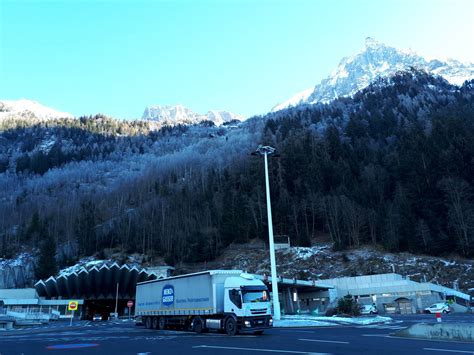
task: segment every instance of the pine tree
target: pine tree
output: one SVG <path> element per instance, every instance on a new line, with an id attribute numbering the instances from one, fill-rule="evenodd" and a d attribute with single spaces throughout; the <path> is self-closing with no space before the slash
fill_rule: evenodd
<path id="1" fill-rule="evenodd" d="M 38 261 L 36 267 L 36 277 L 39 279 L 46 279 L 50 277 L 55 275 L 58 271 L 58 266 L 56 258 L 56 242 L 54 238 L 48 233 L 47 228 L 47 222 L 43 222 L 41 228 L 40 237 L 41 235 L 41 242 L 40 253 Z"/>

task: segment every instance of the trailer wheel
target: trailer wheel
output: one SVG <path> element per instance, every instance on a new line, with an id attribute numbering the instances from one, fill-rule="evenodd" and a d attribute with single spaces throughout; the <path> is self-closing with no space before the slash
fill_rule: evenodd
<path id="1" fill-rule="evenodd" d="M 151 317 L 146 317 L 145 322 L 145 328 L 147 329 L 151 329 L 152 325 L 152 321 Z"/>
<path id="2" fill-rule="evenodd" d="M 232 336 L 236 335 L 237 331 L 237 325 L 235 319 L 231 317 L 229 317 L 226 322 L 225 325 L 225 329 L 227 334 L 231 336 Z"/>
<path id="3" fill-rule="evenodd" d="M 166 321 L 165 317 L 162 316 L 158 318 L 158 330 L 163 330 L 165 329 Z"/>
<path id="4" fill-rule="evenodd" d="M 158 329 L 158 325 L 159 325 L 158 321 L 158 317 L 153 317 L 152 320 L 152 328 L 154 329 Z"/>
<path id="5" fill-rule="evenodd" d="M 199 334 L 202 333 L 204 327 L 203 325 L 203 321 L 201 317 L 195 317 L 193 320 L 192 325 L 193 331 Z"/>

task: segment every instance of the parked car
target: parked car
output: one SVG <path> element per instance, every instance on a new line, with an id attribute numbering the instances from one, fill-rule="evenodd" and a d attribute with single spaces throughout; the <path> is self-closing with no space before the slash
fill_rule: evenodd
<path id="1" fill-rule="evenodd" d="M 92 321 L 102 321 L 102 315 L 100 314 L 95 314 L 92 319 Z"/>
<path id="2" fill-rule="evenodd" d="M 110 314 L 108 318 L 108 320 L 117 320 L 118 318 L 118 313 L 113 312 L 111 313 Z"/>
<path id="3" fill-rule="evenodd" d="M 377 314 L 378 312 L 377 307 L 374 305 L 362 305 L 359 307 L 360 313 L 360 314 L 364 315 L 371 314 Z"/>
<path id="4" fill-rule="evenodd" d="M 134 319 L 135 325 L 144 325 L 143 322 L 143 320 L 141 316 L 136 316 Z"/>
<path id="5" fill-rule="evenodd" d="M 449 313 L 451 310 L 448 304 L 443 302 L 441 303 L 436 303 L 432 305 L 429 307 L 425 308 L 425 313 Z"/>

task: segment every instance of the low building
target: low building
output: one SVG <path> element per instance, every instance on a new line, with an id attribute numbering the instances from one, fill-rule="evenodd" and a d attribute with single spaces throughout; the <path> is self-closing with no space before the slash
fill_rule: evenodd
<path id="1" fill-rule="evenodd" d="M 338 297 L 342 297 L 349 294 L 355 297 L 358 303 L 363 304 L 375 304 L 380 313 L 416 313 L 423 312 L 424 309 L 437 302 L 449 301 L 455 311 L 467 311 L 471 296 L 454 289 L 427 282 L 416 282 L 411 280 L 407 277 L 393 273 L 385 274 L 338 278 L 322 280 L 325 283 L 334 286 Z"/>
<path id="2" fill-rule="evenodd" d="M 17 319 L 29 320 L 48 321 L 52 319 L 65 318 L 71 317 L 71 311 L 68 311 L 68 304 L 70 300 L 62 299 L 48 300 L 40 297 L 35 288 L 24 288 L 22 289 L 0 289 L 0 302 L 3 306 L 2 313 Z M 84 301 L 82 300 L 74 300 L 78 302 L 78 310 L 75 314 L 80 315 Z"/>

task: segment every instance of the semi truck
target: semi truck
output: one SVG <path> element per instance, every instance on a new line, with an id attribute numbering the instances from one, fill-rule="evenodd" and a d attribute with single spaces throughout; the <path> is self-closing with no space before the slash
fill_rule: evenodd
<path id="1" fill-rule="evenodd" d="M 212 270 L 142 282 L 137 284 L 136 295 L 136 305 L 135 316 L 140 317 L 146 328 L 162 330 L 168 327 L 189 329 L 199 333 L 209 330 L 223 331 L 230 335 L 234 335 L 240 332 L 252 332 L 256 334 L 263 334 L 264 330 L 272 327 L 273 323 L 271 312 L 270 293 L 264 283 L 251 275 L 238 270 Z"/>

